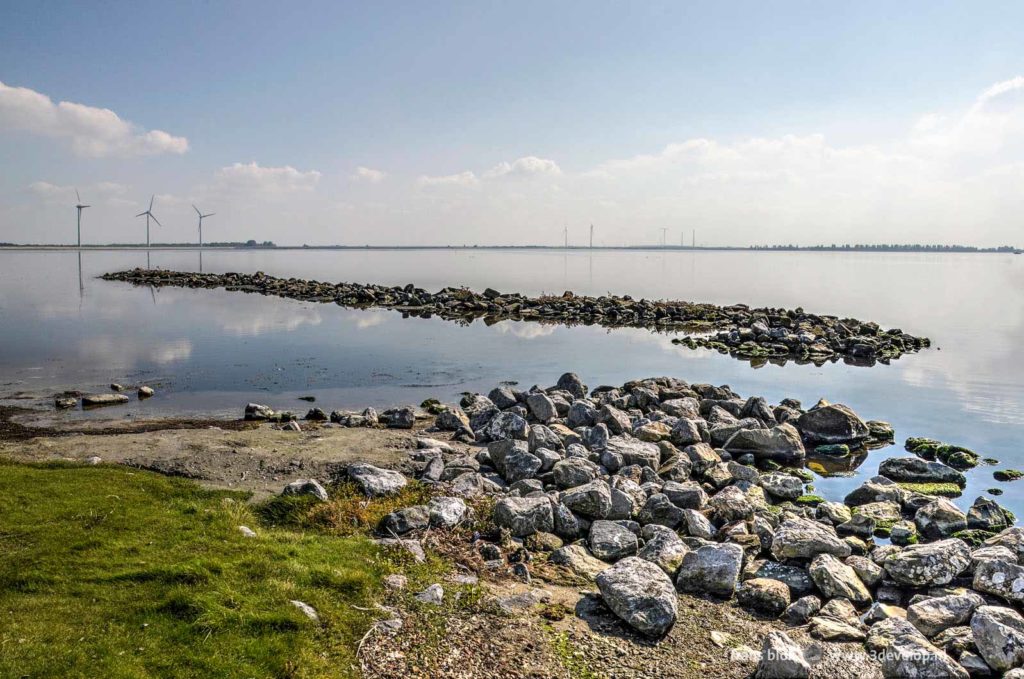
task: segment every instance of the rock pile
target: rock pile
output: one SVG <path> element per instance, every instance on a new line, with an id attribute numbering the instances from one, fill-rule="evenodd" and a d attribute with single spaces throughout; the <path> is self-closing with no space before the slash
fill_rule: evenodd
<path id="1" fill-rule="evenodd" d="M 636 300 L 627 295 L 591 297 L 566 292 L 559 296 L 530 297 L 488 289 L 481 294 L 464 288 L 445 288 L 433 294 L 410 284 L 402 286 L 325 282 L 240 273 L 208 274 L 140 269 L 104 274 L 103 279 L 152 286 L 173 286 L 195 288 L 220 288 L 360 308 L 379 307 L 400 311 L 411 316 L 432 317 L 463 323 L 482 317 L 486 323 L 513 320 L 620 327 L 641 327 L 662 331 L 701 332 L 673 341 L 687 346 L 709 348 L 745 359 L 789 359 L 820 364 L 842 358 L 853 363 L 874 364 L 931 346 L 927 338 L 911 336 L 898 329 L 883 330 L 876 323 L 808 313 L 801 309 L 751 308 L 743 304 L 724 306 L 677 301 Z"/>
<path id="2" fill-rule="evenodd" d="M 427 438 L 411 456 L 421 482 L 436 484 L 442 494 L 428 505 L 398 509 L 383 519 L 380 532 L 399 542 L 431 526 L 454 527 L 468 514 L 464 498 L 494 495 L 493 530 L 475 543 L 487 567 L 528 577 L 531 566 L 543 558 L 595 583 L 607 608 L 639 633 L 657 639 L 673 627 L 677 614 L 677 590 L 731 600 L 760 614 L 794 625 L 808 625 L 811 636 L 826 641 L 860 641 L 877 654 L 884 676 L 976 676 L 1024 666 L 1024 528 L 1013 527 L 1014 516 L 991 500 L 980 497 L 966 514 L 947 500 L 903 487 L 902 479 L 961 482 L 962 473 L 939 462 L 910 457 L 892 458 L 842 502 L 828 502 L 807 493 L 808 474 L 799 466 L 821 444 L 860 448 L 879 432 L 892 433 L 883 422 L 865 422 L 847 406 L 821 401 L 809 410 L 790 398 L 772 407 L 762 397 L 741 398 L 728 387 L 657 378 L 589 390 L 575 374 L 564 374 L 555 386 L 519 391 L 506 387 L 467 396 L 435 421 L 436 429 L 454 431 L 481 446 L 474 456 Z M 808 660 L 784 633 L 766 638 L 758 676 L 806 676 Z M 366 480 L 367 494 L 394 492 L 402 486 L 394 473 L 354 464 L 348 476 Z M 875 542 L 881 536 L 892 536 L 892 545 Z"/>

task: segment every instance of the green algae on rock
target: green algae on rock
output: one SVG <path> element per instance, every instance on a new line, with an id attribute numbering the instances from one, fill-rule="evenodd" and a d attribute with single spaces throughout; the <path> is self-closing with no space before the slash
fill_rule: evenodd
<path id="1" fill-rule="evenodd" d="M 970 469 L 977 466 L 981 460 L 981 456 L 966 447 L 943 443 L 935 439 L 920 437 L 909 437 L 905 443 L 905 449 L 927 460 L 937 460 L 949 466 L 959 470 Z"/>

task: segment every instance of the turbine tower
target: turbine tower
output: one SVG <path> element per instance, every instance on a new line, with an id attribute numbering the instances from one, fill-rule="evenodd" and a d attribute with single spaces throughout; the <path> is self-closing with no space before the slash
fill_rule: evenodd
<path id="1" fill-rule="evenodd" d="M 590 243 L 589 243 L 591 250 L 593 247 L 593 243 L 594 227 L 592 223 L 590 226 Z"/>
<path id="2" fill-rule="evenodd" d="M 155 197 L 155 195 L 153 195 L 148 209 L 144 213 L 139 213 L 136 217 L 146 216 L 146 243 L 147 249 L 150 245 L 150 219 L 157 223 L 158 226 L 163 226 L 152 213 L 152 209 Z"/>
<path id="3" fill-rule="evenodd" d="M 90 205 L 86 205 L 82 203 L 78 190 L 76 188 L 76 197 L 78 201 L 76 205 L 77 213 L 77 237 L 78 241 L 77 246 L 81 248 L 81 222 L 82 210 L 91 207 Z"/>
<path id="4" fill-rule="evenodd" d="M 564 226 L 564 247 L 568 249 L 568 231 L 567 226 Z"/>
<path id="5" fill-rule="evenodd" d="M 203 248 L 202 227 L 202 222 L 204 218 L 211 217 L 216 213 L 203 214 L 194 204 L 192 205 L 198 216 L 199 240 L 199 247 Z"/>
<path id="6" fill-rule="evenodd" d="M 667 233 L 668 229 L 666 228 L 661 228 L 662 234 L 662 247 L 665 247 L 667 244 Z"/>

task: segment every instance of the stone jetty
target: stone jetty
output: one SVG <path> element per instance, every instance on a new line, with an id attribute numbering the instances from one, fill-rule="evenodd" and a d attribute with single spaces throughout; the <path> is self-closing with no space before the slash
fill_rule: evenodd
<path id="1" fill-rule="evenodd" d="M 269 276 L 262 272 L 211 274 L 145 269 L 106 273 L 102 279 L 151 286 L 172 286 L 192 288 L 219 288 L 357 308 L 388 308 L 409 316 L 432 317 L 462 323 L 480 319 L 489 324 L 507 320 L 574 325 L 596 325 L 609 328 L 630 327 L 688 334 L 672 341 L 693 348 L 707 348 L 748 360 L 790 360 L 818 364 L 840 360 L 863 365 L 885 362 L 930 346 L 928 338 L 912 336 L 899 329 L 883 329 L 876 323 L 809 313 L 801 309 L 753 308 L 740 304 L 727 306 L 679 301 L 635 299 L 628 295 L 586 296 L 571 293 L 533 297 L 488 289 L 480 293 L 464 288 L 447 287 L 433 294 L 412 284 L 397 286 L 350 283 L 334 283 Z"/>
<path id="2" fill-rule="evenodd" d="M 521 390 L 501 385 L 487 394 L 466 394 L 458 405 L 431 402 L 435 430 L 473 447 L 466 449 L 422 435 L 409 457 L 408 480 L 434 489 L 428 504 L 397 508 L 382 519 L 378 532 L 390 543 L 415 545 L 424 531 L 453 530 L 478 508 L 470 543 L 489 572 L 529 581 L 532 572 L 554 567 L 591 582 L 607 608 L 635 633 L 656 642 L 672 628 L 679 614 L 678 592 L 702 595 L 725 605 L 728 601 L 805 631 L 816 640 L 863 643 L 884 677 L 1018 676 L 1024 663 L 1024 532 L 1012 514 L 993 500 L 979 496 L 966 513 L 944 498 L 921 491 L 929 483 L 963 485 L 963 474 L 939 459 L 923 459 L 917 454 L 884 459 L 877 473 L 836 503 L 814 495 L 804 461 L 814 455 L 848 454 L 892 438 L 892 428 L 883 422 L 862 420 L 850 407 L 821 400 L 809 409 L 791 398 L 774 405 L 759 396 L 743 398 L 727 387 L 656 377 L 590 390 L 576 374 L 566 373 L 552 387 Z M 778 630 L 766 637 L 756 677 L 807 676 L 818 652 Z M 398 492 L 407 482 L 394 472 L 359 463 L 325 482 L 355 481 L 371 496 Z M 385 426 L 365 413 L 354 419 L 331 418 L 348 426 Z M 390 421 L 412 421 L 412 407 L 406 418 L 389 413 Z M 921 439 L 908 442 L 911 450 L 921 450 Z M 250 403 L 248 417 L 261 408 Z"/>

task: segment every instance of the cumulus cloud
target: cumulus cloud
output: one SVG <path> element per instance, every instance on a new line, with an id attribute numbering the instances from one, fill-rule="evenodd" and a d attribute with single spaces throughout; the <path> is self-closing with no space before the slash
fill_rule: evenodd
<path id="1" fill-rule="evenodd" d="M 555 161 L 534 156 L 526 156 L 509 163 L 503 161 L 483 174 L 484 178 L 498 178 L 502 177 L 519 178 L 525 178 L 541 176 L 557 176 L 563 173 Z"/>
<path id="2" fill-rule="evenodd" d="M 219 186 L 230 190 L 275 193 L 298 191 L 307 192 L 314 190 L 323 175 L 317 170 L 301 171 L 291 166 L 275 167 L 263 167 L 254 161 L 246 164 L 238 163 L 219 169 L 215 180 Z"/>
<path id="3" fill-rule="evenodd" d="M 112 110 L 63 101 L 55 103 L 47 96 L 26 87 L 12 87 L 0 82 L 0 127 L 68 141 L 75 154 L 90 157 L 118 156 L 122 157 L 185 153 L 190 145 L 185 137 L 174 136 L 161 130 L 145 130 L 121 118 Z"/>
<path id="4" fill-rule="evenodd" d="M 481 182 L 473 171 L 468 171 L 457 174 L 438 176 L 421 175 L 416 182 L 418 186 L 425 187 L 443 187 L 447 186 L 462 187 L 471 187 L 476 186 Z"/>
<path id="5" fill-rule="evenodd" d="M 363 181 L 375 184 L 381 182 L 387 177 L 387 173 L 383 171 L 370 168 L 363 166 L 359 166 L 351 176 L 351 179 L 359 181 Z"/>

